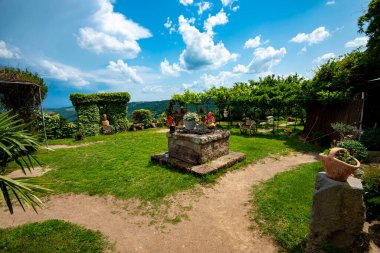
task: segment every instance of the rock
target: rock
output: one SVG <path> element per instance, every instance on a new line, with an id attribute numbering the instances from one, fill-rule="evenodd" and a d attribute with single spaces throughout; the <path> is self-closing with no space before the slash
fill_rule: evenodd
<path id="1" fill-rule="evenodd" d="M 354 177 L 358 178 L 362 178 L 361 177 L 364 173 L 364 171 L 360 169 L 358 169 L 354 171 Z"/>
<path id="2" fill-rule="evenodd" d="M 374 224 L 370 226 L 368 232 L 369 230 L 369 234 L 372 241 L 379 247 L 380 247 L 380 223 L 378 224 Z"/>
<path id="3" fill-rule="evenodd" d="M 344 250 L 344 252 L 349 252 L 358 243 L 355 241 L 362 237 L 362 232 L 365 219 L 365 208 L 363 200 L 364 191 L 360 180 L 353 177 L 349 177 L 346 182 L 335 181 L 327 177 L 323 171 L 317 174 L 311 217 L 310 228 L 306 252 L 320 252 L 321 248 L 327 244 Z"/>

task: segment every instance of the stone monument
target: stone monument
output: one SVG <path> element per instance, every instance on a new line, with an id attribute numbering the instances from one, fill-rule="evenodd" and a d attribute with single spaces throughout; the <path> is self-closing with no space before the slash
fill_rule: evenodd
<path id="1" fill-rule="evenodd" d="M 185 170 L 196 174 L 203 175 L 217 170 L 223 168 L 229 167 L 244 159 L 245 155 L 242 153 L 233 152 L 229 150 L 229 140 L 230 132 L 222 130 L 182 130 L 178 130 L 173 133 L 168 132 L 167 134 L 169 151 L 167 153 L 151 156 L 152 161 L 164 164 L 168 164 L 177 168 Z"/>
<path id="2" fill-rule="evenodd" d="M 325 172 L 321 172 L 317 174 L 314 194 L 313 199 L 313 203 L 307 247 L 305 252 L 309 253 L 320 252 L 322 247 L 328 244 L 344 250 L 344 252 L 350 252 L 351 248 L 355 245 L 355 241 L 360 240 L 365 219 L 365 208 L 363 200 L 363 195 L 364 191 L 360 180 L 350 176 L 346 182 L 335 181 L 326 176 Z"/>

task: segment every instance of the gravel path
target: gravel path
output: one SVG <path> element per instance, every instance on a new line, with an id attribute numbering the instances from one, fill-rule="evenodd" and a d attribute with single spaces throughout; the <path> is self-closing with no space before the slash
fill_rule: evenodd
<path id="1" fill-rule="evenodd" d="M 219 178 L 216 184 L 210 187 L 198 186 L 193 190 L 178 193 L 169 199 L 174 203 L 172 209 L 191 205 L 191 210 L 183 211 L 187 217 L 177 224 L 165 223 L 165 229 L 150 224 L 153 218 L 138 211 L 133 212 L 134 209 L 138 210 L 137 201 L 118 200 L 112 197 L 101 197 L 82 195 L 67 195 L 51 196 L 45 204 L 45 208 L 39 211 L 39 215 L 29 211 L 24 213 L 21 209 L 17 209 L 14 215 L 10 215 L 4 210 L 0 212 L 0 227 L 16 226 L 22 224 L 51 219 L 59 219 L 82 225 L 87 228 L 101 231 L 110 241 L 115 243 L 116 249 L 121 252 L 272 252 L 276 252 L 277 248 L 271 239 L 260 235 L 258 230 L 248 229 L 251 223 L 248 216 L 250 208 L 247 204 L 251 197 L 250 192 L 253 185 L 272 177 L 277 173 L 291 169 L 299 164 L 316 161 L 316 155 L 296 153 L 285 157 L 263 159 L 242 169 L 229 172 Z M 195 191 L 202 194 L 194 194 Z"/>

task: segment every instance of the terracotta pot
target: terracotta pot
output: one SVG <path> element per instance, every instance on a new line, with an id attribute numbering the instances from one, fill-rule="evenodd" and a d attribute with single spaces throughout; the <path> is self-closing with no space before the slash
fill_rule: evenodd
<path id="1" fill-rule="evenodd" d="M 327 156 L 322 153 L 318 154 L 324 166 L 325 172 L 326 170 L 326 175 L 330 178 L 337 181 L 345 182 L 350 175 L 354 173 L 354 171 L 360 167 L 360 162 L 356 159 L 354 158 L 355 162 L 356 160 L 356 165 L 351 165 L 344 162 L 335 158 L 336 153 L 341 150 L 346 150 L 343 148 L 333 148 Z"/>

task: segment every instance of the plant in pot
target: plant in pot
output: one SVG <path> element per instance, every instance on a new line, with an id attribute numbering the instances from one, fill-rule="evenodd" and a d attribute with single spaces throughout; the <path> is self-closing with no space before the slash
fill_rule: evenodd
<path id="1" fill-rule="evenodd" d="M 184 118 L 184 122 L 185 128 L 191 130 L 195 128 L 196 124 L 199 120 L 197 113 L 189 112 L 185 114 L 183 118 Z"/>
<path id="2" fill-rule="evenodd" d="M 337 181 L 345 182 L 350 175 L 354 173 L 354 171 L 360 167 L 360 163 L 357 159 L 350 155 L 349 151 L 343 148 L 333 148 L 324 151 L 324 152 L 319 154 L 320 157 L 327 175 L 330 178 Z"/>

